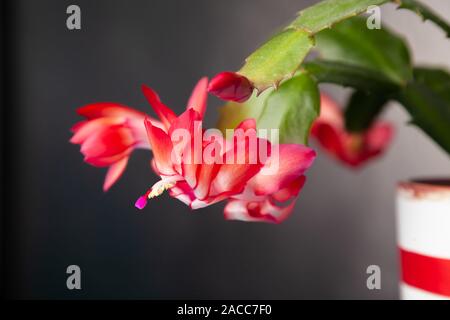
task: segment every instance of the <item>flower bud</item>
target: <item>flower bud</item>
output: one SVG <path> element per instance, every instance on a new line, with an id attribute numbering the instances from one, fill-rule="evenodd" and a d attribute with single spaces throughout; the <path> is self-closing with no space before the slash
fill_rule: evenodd
<path id="1" fill-rule="evenodd" d="M 210 82 L 208 88 L 209 92 L 224 100 L 229 100 L 239 102 L 243 102 L 247 100 L 251 95 L 253 91 L 253 86 L 247 78 L 243 76 L 233 72 L 222 72 L 215 76 Z"/>

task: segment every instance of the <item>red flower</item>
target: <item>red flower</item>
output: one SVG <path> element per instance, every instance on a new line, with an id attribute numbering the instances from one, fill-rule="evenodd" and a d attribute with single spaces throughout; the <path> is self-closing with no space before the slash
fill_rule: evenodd
<path id="1" fill-rule="evenodd" d="M 215 76 L 210 82 L 208 89 L 209 92 L 224 100 L 229 100 L 239 102 L 243 102 L 247 100 L 251 95 L 253 91 L 253 86 L 247 78 L 243 76 L 233 72 L 222 72 Z"/>
<path id="2" fill-rule="evenodd" d="M 147 200 L 160 195 L 166 190 L 170 190 L 170 195 L 189 205 L 194 210 L 218 202 L 243 191 L 247 181 L 255 175 L 263 165 L 259 160 L 254 163 L 248 161 L 250 156 L 250 144 L 244 135 L 234 135 L 234 141 L 232 145 L 217 135 L 209 141 L 201 140 L 196 147 L 196 139 L 203 139 L 203 131 L 201 125 L 202 118 L 197 110 L 188 106 L 187 110 L 178 117 L 158 100 L 154 100 L 151 104 L 157 114 L 163 119 L 167 119 L 166 130 L 153 125 L 151 121 L 146 120 L 148 138 L 153 151 L 154 158 L 152 163 L 154 171 L 162 178 L 157 182 L 142 196 L 136 202 L 136 207 L 140 209 L 146 206 Z M 240 163 L 228 163 L 227 160 L 238 153 L 238 149 L 243 150 L 245 159 Z M 150 88 L 144 87 L 144 91 L 147 96 L 152 96 L 156 95 Z M 178 132 L 187 134 L 185 139 L 178 139 L 173 137 Z M 245 120 L 238 128 L 246 129 L 247 122 Z M 212 155 L 212 161 L 208 161 L 205 155 Z"/>
<path id="3" fill-rule="evenodd" d="M 115 103 L 95 103 L 80 108 L 76 111 L 87 120 L 77 123 L 71 130 L 75 133 L 69 142 L 81 145 L 81 151 L 85 157 L 85 161 L 90 164 L 99 167 L 110 167 L 107 173 L 103 187 L 105 192 L 118 180 L 125 170 L 130 154 L 137 148 L 150 149 L 144 119 L 148 119 L 155 126 L 166 130 L 169 120 L 175 116 L 171 110 L 167 111 L 161 122 L 151 118 L 144 113 L 134 109 Z M 208 82 L 205 77 L 198 83 L 191 96 L 188 102 L 188 106 L 194 106 L 199 113 L 203 114 L 205 109 L 207 96 L 206 87 Z M 161 104 L 157 95 L 145 91 L 147 100 L 151 103 L 157 103 Z M 169 110 L 163 104 L 160 109 Z"/>
<path id="4" fill-rule="evenodd" d="M 105 192 L 120 178 L 126 167 L 130 155 L 133 150 L 137 148 L 150 149 L 146 135 L 144 123 L 145 114 L 141 112 L 119 104 L 113 103 L 96 103 L 82 107 L 77 110 L 78 114 L 87 119 L 78 123 L 72 127 L 73 135 L 70 141 L 72 143 L 81 145 L 81 152 L 84 156 L 85 162 L 98 167 L 109 167 L 103 186 Z M 156 125 L 162 126 L 155 120 L 151 120 Z"/>
<path id="5" fill-rule="evenodd" d="M 202 142 L 197 156 L 200 161 L 196 164 L 195 159 L 195 137 L 202 136 L 201 122 L 202 118 L 196 110 L 189 108 L 178 117 L 158 99 L 150 98 L 150 102 L 166 128 L 159 128 L 147 120 L 146 124 L 149 140 L 154 154 L 153 169 L 162 178 L 135 202 L 138 209 L 144 208 L 148 200 L 168 190 L 170 195 L 189 205 L 192 210 L 207 206 L 225 199 L 229 199 L 225 212 L 225 218 L 249 221 L 282 222 L 294 208 L 295 201 L 305 181 L 304 173 L 311 165 L 315 157 L 315 151 L 302 145 L 292 144 L 273 145 L 268 141 L 257 137 L 256 124 L 254 119 L 246 119 L 237 127 L 231 140 L 225 140 L 221 136 Z M 179 129 L 189 132 L 189 139 L 181 140 L 173 139 L 173 133 Z M 204 157 L 207 149 L 215 149 L 214 162 L 209 164 Z M 157 96 L 151 89 L 144 87 L 144 92 L 148 98 Z M 236 161 L 239 150 L 244 150 L 243 162 Z M 265 148 L 267 158 L 262 158 L 260 152 L 261 148 Z M 227 162 L 228 156 L 232 155 L 233 163 Z M 256 154 L 257 162 L 249 161 Z M 252 150 L 250 141 L 256 141 Z M 200 109 L 204 112 L 205 106 Z"/>
<path id="6" fill-rule="evenodd" d="M 394 131 L 392 125 L 386 122 L 376 122 L 370 128 L 363 132 L 354 133 L 346 131 L 342 112 L 336 103 L 326 95 L 321 94 L 321 110 L 320 117 L 314 122 L 311 133 L 325 150 L 343 163 L 353 167 L 357 167 L 382 154 L 390 143 Z"/>

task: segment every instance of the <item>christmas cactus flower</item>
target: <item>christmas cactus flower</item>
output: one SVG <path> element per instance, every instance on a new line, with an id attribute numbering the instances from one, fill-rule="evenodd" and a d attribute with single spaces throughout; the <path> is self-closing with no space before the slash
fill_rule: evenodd
<path id="1" fill-rule="evenodd" d="M 129 157 L 134 149 L 150 149 L 147 133 L 144 120 L 149 121 L 157 127 L 165 129 L 168 125 L 170 117 L 175 115 L 170 112 L 161 115 L 162 121 L 158 121 L 135 109 L 115 103 L 95 103 L 79 108 L 76 112 L 87 119 L 72 126 L 73 135 L 70 141 L 72 143 L 81 145 L 81 152 L 84 156 L 85 162 L 98 167 L 109 167 L 102 190 L 106 191 L 118 180 L 123 173 L 127 165 Z M 190 98 L 187 105 L 197 105 L 197 111 L 202 115 L 206 104 L 206 87 L 208 82 L 205 77 L 199 81 Z M 160 103 L 158 96 L 151 91 L 145 90 L 146 97 L 150 103 L 158 103 L 161 105 L 158 111 L 162 109 L 166 110 L 168 108 Z"/>
<path id="2" fill-rule="evenodd" d="M 331 98 L 324 94 L 321 94 L 321 110 L 320 115 L 314 122 L 311 133 L 322 147 L 325 151 L 343 163 L 352 167 L 357 167 L 382 154 L 391 142 L 393 134 L 393 128 L 391 124 L 380 121 L 376 122 L 363 132 L 348 132 L 345 128 L 344 118 L 341 110 L 337 104 Z"/>
<path id="3" fill-rule="evenodd" d="M 249 221 L 280 222 L 285 219 L 292 210 L 297 196 L 305 181 L 304 173 L 311 165 L 315 157 L 315 152 L 306 146 L 295 144 L 274 145 L 264 139 L 257 137 L 256 123 L 255 119 L 246 119 L 237 126 L 230 139 L 226 139 L 217 131 L 210 135 L 202 129 L 202 118 L 196 110 L 189 108 L 177 117 L 157 99 L 152 99 L 151 104 L 163 123 L 167 124 L 166 130 L 156 126 L 150 121 L 146 121 L 148 136 L 154 154 L 153 169 L 161 178 L 142 196 L 135 203 L 136 208 L 143 209 L 149 200 L 168 190 L 170 195 L 187 204 L 192 209 L 202 208 L 225 199 L 229 201 L 225 209 L 225 218 Z M 156 96 L 150 88 L 143 88 L 147 96 Z M 242 161 L 238 161 L 240 151 Z"/>
<path id="4" fill-rule="evenodd" d="M 127 165 L 129 157 L 133 150 L 137 148 L 150 149 L 145 129 L 144 122 L 145 114 L 134 109 L 115 103 L 95 103 L 77 109 L 78 114 L 86 118 L 72 127 L 73 135 L 69 142 L 81 145 L 81 152 L 84 156 L 85 162 L 98 167 L 109 167 L 103 186 L 105 192 L 118 180 L 124 171 Z M 161 126 L 161 123 L 155 120 L 151 120 L 156 125 Z"/>

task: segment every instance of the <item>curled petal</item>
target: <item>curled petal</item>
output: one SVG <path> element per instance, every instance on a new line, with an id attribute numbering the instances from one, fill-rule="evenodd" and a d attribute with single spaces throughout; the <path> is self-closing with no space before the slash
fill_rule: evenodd
<path id="1" fill-rule="evenodd" d="M 187 205 L 191 206 L 191 205 L 195 199 L 196 199 L 192 189 L 188 184 L 186 181 L 178 181 L 169 191 L 170 196 L 176 198 L 181 201 Z"/>
<path id="2" fill-rule="evenodd" d="M 264 169 L 251 179 L 249 183 L 253 188 L 257 195 L 265 195 L 274 193 L 288 185 L 293 181 L 299 178 L 312 164 L 316 156 L 316 152 L 312 149 L 303 145 L 297 144 L 282 144 L 278 146 L 279 153 L 273 151 L 269 161 L 265 164 L 265 168 L 274 167 L 266 172 Z M 273 162 L 278 162 L 278 165 L 277 165 Z"/>
<path id="3" fill-rule="evenodd" d="M 224 210 L 224 215 L 226 220 L 237 220 L 251 222 L 259 222 L 280 223 L 286 219 L 292 211 L 295 205 L 295 199 L 284 207 L 278 206 L 272 203 L 267 199 L 260 202 L 249 202 L 241 200 L 230 200 L 227 204 Z"/>
<path id="4" fill-rule="evenodd" d="M 304 176 L 300 176 L 294 180 L 288 185 L 272 194 L 272 197 L 275 201 L 280 202 L 284 202 L 294 197 L 297 197 L 299 193 L 303 187 L 306 181 L 306 177 Z"/>

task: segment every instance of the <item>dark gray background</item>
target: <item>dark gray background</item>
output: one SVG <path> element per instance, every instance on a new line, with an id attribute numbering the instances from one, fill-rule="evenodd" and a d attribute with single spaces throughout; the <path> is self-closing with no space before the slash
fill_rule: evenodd
<path id="1" fill-rule="evenodd" d="M 151 154 L 141 151 L 134 154 L 123 178 L 105 195 L 101 190 L 105 171 L 84 164 L 77 147 L 68 143 L 70 136 L 69 128 L 79 119 L 74 109 L 89 102 L 115 101 L 146 111 L 150 110 L 140 91 L 140 84 L 145 83 L 155 88 L 166 103 L 178 112 L 182 110 L 194 83 L 203 75 L 211 76 L 220 71 L 238 69 L 244 58 L 275 30 L 294 17 L 296 11 L 316 1 L 284 0 L 181 1 L 165 0 L 127 1 L 23 1 L 13 1 L 17 15 L 12 26 L 15 42 L 13 68 L 15 78 L 11 109 L 17 110 L 12 134 L 15 146 L 13 176 L 16 182 L 11 217 L 9 275 L 9 296 L 21 298 L 287 298 L 360 298 L 364 299 L 397 298 L 398 271 L 395 238 L 395 185 L 398 180 L 420 175 L 449 173 L 448 157 L 415 128 L 402 127 L 386 157 L 356 172 L 341 167 L 321 154 L 308 175 L 308 181 L 291 217 L 281 225 L 228 222 L 222 218 L 222 204 L 191 212 L 181 203 L 164 195 L 150 203 L 142 213 L 133 208 L 134 200 L 157 179 L 147 167 Z M 394 11 L 392 5 L 383 11 L 383 21 L 406 34 L 414 49 L 417 60 L 449 64 L 449 45 L 439 31 L 428 24 L 423 27 L 419 19 L 408 13 Z M 69 4 L 78 4 L 82 11 L 82 31 L 69 31 L 66 27 L 66 9 Z M 382 290 L 370 292 L 366 287 L 366 267 L 372 264 L 380 265 L 382 272 Z M 82 268 L 82 291 L 66 290 L 66 267 L 72 263 Z M 385 116 L 401 126 L 409 117 L 394 104 Z M 221 101 L 211 98 L 207 115 L 208 124 L 214 124 Z M 450 4 L 436 0 L 428 2 L 450 19 Z M 332 87 L 336 97 L 341 100 L 343 95 Z"/>

